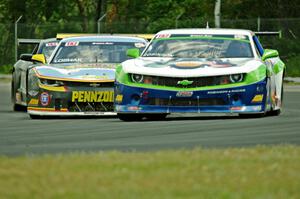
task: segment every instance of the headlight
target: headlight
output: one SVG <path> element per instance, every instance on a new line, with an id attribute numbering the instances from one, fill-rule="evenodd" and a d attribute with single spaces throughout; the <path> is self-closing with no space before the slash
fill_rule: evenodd
<path id="1" fill-rule="evenodd" d="M 28 94 L 31 96 L 36 96 L 38 94 L 39 90 L 39 80 L 34 71 L 35 70 L 30 70 L 28 76 Z"/>
<path id="2" fill-rule="evenodd" d="M 230 75 L 230 81 L 233 83 L 237 83 L 242 81 L 243 79 L 243 74 L 234 74 Z"/>
<path id="3" fill-rule="evenodd" d="M 57 87 L 60 86 L 64 86 L 64 82 L 62 81 L 56 80 L 44 79 L 40 79 L 41 84 L 43 84 L 49 86 L 53 86 Z"/>
<path id="4" fill-rule="evenodd" d="M 143 75 L 137 74 L 131 74 L 131 78 L 133 82 L 140 83 L 143 81 Z"/>

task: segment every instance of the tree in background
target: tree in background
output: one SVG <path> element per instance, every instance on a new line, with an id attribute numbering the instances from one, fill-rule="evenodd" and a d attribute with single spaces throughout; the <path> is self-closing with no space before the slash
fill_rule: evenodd
<path id="1" fill-rule="evenodd" d="M 101 23 L 101 32 L 112 33 L 154 33 L 162 29 L 175 28 L 176 25 L 181 28 L 202 28 L 206 26 L 206 22 L 209 22 L 211 28 L 214 26 L 214 11 L 215 1 L 209 0 L 42 0 L 38 1 L 34 0 L 0 0 L 0 33 L 2 37 L 0 39 L 0 65 L 7 64 L 13 64 L 14 60 L 14 22 L 19 16 L 23 16 L 18 26 L 19 32 L 19 37 L 28 38 L 42 38 L 55 37 L 56 33 L 63 32 L 70 32 L 97 33 L 97 20 L 106 13 L 106 16 Z M 261 30 L 283 30 L 284 39 L 279 40 L 277 39 L 271 42 L 281 53 L 288 60 L 299 55 L 300 48 L 297 40 L 300 35 L 299 20 L 277 20 L 277 18 L 299 18 L 300 0 L 291 0 L 287 2 L 282 0 L 223 0 L 221 7 L 221 27 L 230 28 L 243 28 L 257 30 L 257 18 L 268 18 L 261 21 Z"/>

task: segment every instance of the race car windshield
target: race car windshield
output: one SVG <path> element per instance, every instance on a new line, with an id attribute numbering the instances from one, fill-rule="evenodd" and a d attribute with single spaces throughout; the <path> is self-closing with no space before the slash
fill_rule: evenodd
<path id="1" fill-rule="evenodd" d="M 147 49 L 142 56 L 145 57 L 163 57 L 186 58 L 248 58 L 253 57 L 253 53 L 250 44 L 249 40 L 243 39 L 238 39 L 227 37 L 193 37 L 176 37 L 160 38 L 153 40 Z"/>
<path id="2" fill-rule="evenodd" d="M 47 60 L 49 59 L 52 53 L 58 44 L 58 42 L 51 42 L 43 44 L 43 46 L 41 48 L 41 52 L 38 53 L 43 54 L 44 54 Z"/>
<path id="3" fill-rule="evenodd" d="M 126 56 L 126 51 L 131 48 L 138 48 L 142 51 L 145 46 L 145 43 L 125 42 L 83 42 L 74 41 L 68 42 L 61 43 L 51 62 L 52 63 L 120 63 L 131 58 Z"/>

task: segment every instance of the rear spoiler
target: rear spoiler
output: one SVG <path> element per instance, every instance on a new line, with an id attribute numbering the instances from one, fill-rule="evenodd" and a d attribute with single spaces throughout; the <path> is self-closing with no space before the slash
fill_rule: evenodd
<path id="1" fill-rule="evenodd" d="M 23 44 L 35 44 L 36 45 L 40 43 L 41 39 L 18 39 L 18 45 Z"/>
<path id="2" fill-rule="evenodd" d="M 282 38 L 282 31 L 267 31 L 263 32 L 255 32 L 255 35 L 260 36 L 279 36 L 279 38 Z"/>
<path id="3" fill-rule="evenodd" d="M 93 34 L 77 33 L 58 33 L 56 36 L 57 39 L 60 40 L 64 38 L 71 37 L 89 36 L 108 36 L 112 35 L 121 36 L 125 36 L 138 37 L 143 38 L 147 40 L 151 40 L 154 36 L 154 34 L 121 34 L 117 33 L 107 34 Z"/>
<path id="4" fill-rule="evenodd" d="M 72 37 L 88 36 L 96 36 L 99 34 L 95 34 L 79 33 L 57 33 L 56 38 L 57 40 L 61 40 L 65 38 Z"/>

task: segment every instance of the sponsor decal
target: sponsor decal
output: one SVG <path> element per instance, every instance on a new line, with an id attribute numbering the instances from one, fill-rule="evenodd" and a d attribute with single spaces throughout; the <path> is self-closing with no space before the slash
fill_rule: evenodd
<path id="1" fill-rule="evenodd" d="M 144 43 L 139 43 L 141 42 L 137 43 L 134 43 L 135 47 L 138 48 L 142 48 L 146 46 Z"/>
<path id="2" fill-rule="evenodd" d="M 263 94 L 258 94 L 260 95 L 255 95 L 252 100 L 251 102 L 253 103 L 262 102 L 263 98 Z"/>
<path id="3" fill-rule="evenodd" d="M 120 101 L 121 103 L 123 99 L 123 95 L 117 95 L 115 99 L 115 101 L 120 103 Z"/>
<path id="4" fill-rule="evenodd" d="M 172 35 L 170 34 L 160 34 L 155 37 L 157 38 L 168 38 Z"/>
<path id="5" fill-rule="evenodd" d="M 177 83 L 178 85 L 187 86 L 192 84 L 193 82 L 194 81 L 185 80 L 181 80 L 183 81 L 178 81 Z"/>
<path id="6" fill-rule="evenodd" d="M 29 103 L 29 105 L 38 105 L 39 100 L 37 99 L 32 98 Z"/>
<path id="7" fill-rule="evenodd" d="M 81 102 L 113 102 L 114 98 L 114 92 L 112 91 L 73 91 L 72 94 L 72 102 L 76 102 L 74 101 Z"/>
<path id="8" fill-rule="evenodd" d="M 40 102 L 42 106 L 48 106 L 50 103 L 50 95 L 46 92 L 44 92 L 40 94 Z"/>
<path id="9" fill-rule="evenodd" d="M 193 92 L 191 91 L 179 91 L 176 93 L 176 97 L 191 97 L 193 94 Z"/>
<path id="10" fill-rule="evenodd" d="M 128 109 L 130 111 L 136 111 L 141 110 L 141 108 L 137 106 L 129 106 Z"/>
<path id="11" fill-rule="evenodd" d="M 242 92 L 246 92 L 246 89 L 235 89 L 233 90 L 222 90 L 208 91 L 207 94 L 222 94 L 233 93 Z"/>
<path id="12" fill-rule="evenodd" d="M 115 69 L 116 65 L 115 67 L 115 64 L 105 63 L 95 63 L 91 64 L 84 64 L 84 65 L 82 64 L 78 65 L 78 64 L 70 66 L 65 66 L 62 68 L 67 69 L 75 69 L 90 68 L 100 68 Z M 77 58 L 80 63 L 81 61 L 81 59 Z"/>
<path id="13" fill-rule="evenodd" d="M 236 39 L 240 39 L 243 40 L 247 39 L 247 36 L 245 35 L 234 35 L 235 40 Z"/>
<path id="14" fill-rule="evenodd" d="M 235 111 L 240 111 L 245 109 L 245 107 L 243 106 L 238 106 L 234 107 L 231 107 L 230 110 Z"/>
<path id="15" fill-rule="evenodd" d="M 115 43 L 111 42 L 94 42 L 91 44 L 96 45 L 112 45 Z"/>
<path id="16" fill-rule="evenodd" d="M 201 67 L 199 66 L 203 63 L 199 62 L 178 62 L 174 64 L 176 65 L 174 66 L 181 68 L 196 68 Z"/>
<path id="17" fill-rule="evenodd" d="M 190 35 L 190 37 L 213 37 L 213 35 L 205 34 L 194 34 Z"/>
<path id="18" fill-rule="evenodd" d="M 79 44 L 79 42 L 77 41 L 72 41 L 70 42 L 66 42 L 65 46 L 78 46 Z"/>
<path id="19" fill-rule="evenodd" d="M 55 42 L 49 42 L 51 43 L 46 43 L 46 45 L 44 46 L 50 47 L 57 46 L 59 44 Z"/>
<path id="20" fill-rule="evenodd" d="M 202 68 L 211 67 L 215 68 L 219 68 L 232 67 L 237 65 L 229 62 L 230 61 L 215 60 L 213 61 L 192 61 L 186 62 L 188 61 L 183 61 L 177 62 L 173 64 L 171 64 L 172 67 L 180 69 L 189 69 Z"/>
<path id="21" fill-rule="evenodd" d="M 85 75 L 80 78 L 87 79 L 102 79 L 106 80 L 110 78 L 106 75 L 101 76 L 93 75 Z"/>
<path id="22" fill-rule="evenodd" d="M 53 61 L 57 63 L 61 63 L 72 62 L 70 63 L 77 62 L 75 63 L 79 62 L 82 62 L 82 59 L 80 58 L 61 58 L 63 59 L 58 59 Z"/>

